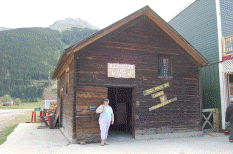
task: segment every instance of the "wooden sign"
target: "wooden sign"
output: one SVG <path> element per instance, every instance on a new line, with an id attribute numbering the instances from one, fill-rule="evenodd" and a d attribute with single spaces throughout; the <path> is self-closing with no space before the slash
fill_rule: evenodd
<path id="1" fill-rule="evenodd" d="M 151 96 L 153 99 L 159 97 L 160 97 L 160 99 L 161 103 L 155 106 L 149 108 L 149 111 L 151 111 L 166 105 L 177 100 L 177 97 L 173 98 L 174 99 L 167 100 L 167 98 L 165 94 L 164 95 L 164 91 L 160 91 L 168 87 L 170 87 L 169 82 L 166 83 L 156 87 L 154 87 L 150 89 L 143 91 L 143 95 L 145 96 L 151 94 Z M 161 92 L 158 92 L 159 91 Z M 156 92 L 158 93 L 155 93 Z M 153 93 L 155 94 L 152 94 Z"/>
<path id="2" fill-rule="evenodd" d="M 153 99 L 160 96 L 164 95 L 164 91 L 162 91 L 151 95 Z"/>
<path id="3" fill-rule="evenodd" d="M 154 87 L 150 89 L 143 91 L 143 95 L 145 96 L 156 92 L 164 89 L 170 86 L 169 83 L 170 82 L 166 83 L 156 87 Z"/>
<path id="4" fill-rule="evenodd" d="M 126 64 L 112 63 L 108 63 L 108 77 L 121 78 L 135 78 L 135 65 L 130 64 Z"/>
<path id="5" fill-rule="evenodd" d="M 149 111 L 151 111 L 166 105 L 177 100 L 177 97 L 176 96 L 175 98 L 168 100 L 157 105 L 150 108 L 149 107 Z"/>
<path id="6" fill-rule="evenodd" d="M 163 103 L 168 100 L 167 99 L 166 95 L 164 95 L 160 97 L 161 104 L 162 103 Z"/>

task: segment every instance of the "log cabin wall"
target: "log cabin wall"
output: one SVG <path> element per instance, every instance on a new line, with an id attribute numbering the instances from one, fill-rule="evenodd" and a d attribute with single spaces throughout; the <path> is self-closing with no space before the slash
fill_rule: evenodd
<path id="1" fill-rule="evenodd" d="M 97 41 L 83 51 L 76 54 L 78 67 L 76 73 L 78 78 L 76 98 L 76 105 L 77 115 L 76 120 L 77 140 L 95 141 L 99 141 L 99 130 L 98 121 L 93 118 L 94 111 L 88 111 L 88 105 L 100 105 L 102 101 L 107 95 L 107 88 L 112 86 L 133 87 L 133 104 L 132 109 L 133 113 L 134 135 L 169 133 L 199 131 L 201 130 L 201 112 L 200 81 L 200 67 L 192 57 L 164 32 L 147 17 L 143 16 L 134 20 L 113 32 L 107 36 Z M 120 78 L 107 78 L 107 63 L 114 63 L 135 64 L 135 78 L 130 79 Z M 161 103 L 159 98 L 152 99 L 150 95 L 144 97 L 143 91 L 168 82 L 171 84 L 169 88 L 163 89 L 168 99 L 175 97 L 179 100 L 149 112 L 149 108 Z M 172 61 L 172 77 L 168 78 L 159 77 L 158 72 L 158 55 L 167 55 L 171 57 Z M 134 105 L 137 101 L 139 105 Z M 96 136 L 93 138 L 90 136 Z"/>
<path id="2" fill-rule="evenodd" d="M 74 125 L 75 125 L 73 109 L 74 101 L 74 62 L 73 62 L 68 66 L 70 67 L 66 68 L 60 77 L 58 83 L 58 96 L 57 107 L 60 108 L 60 123 L 62 128 L 61 129 L 66 136 L 67 136 L 69 140 L 73 140 L 71 139 L 75 138 L 75 134 Z M 67 73 L 67 71 L 69 76 L 67 80 Z M 69 85 L 67 87 L 67 81 L 69 82 Z"/>

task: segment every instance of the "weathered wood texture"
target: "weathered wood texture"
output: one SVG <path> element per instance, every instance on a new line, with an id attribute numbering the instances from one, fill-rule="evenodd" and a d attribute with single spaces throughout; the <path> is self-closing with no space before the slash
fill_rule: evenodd
<path id="1" fill-rule="evenodd" d="M 102 104 L 104 99 L 107 98 L 107 90 L 109 90 L 105 87 L 83 87 L 79 86 L 77 89 L 76 96 L 76 129 L 77 135 L 76 137 L 78 142 L 84 141 L 87 142 L 96 142 L 100 141 L 100 130 L 98 122 L 98 119 L 95 119 L 94 115 L 96 111 L 91 111 L 87 108 L 91 105 L 95 105 L 97 107 Z"/>
<path id="2" fill-rule="evenodd" d="M 60 89 L 64 87 L 63 102 L 63 126 L 71 135 L 73 126 L 76 122 L 76 137 L 78 141 L 86 141 L 95 142 L 100 140 L 100 132 L 98 122 L 94 117 L 94 111 L 88 111 L 88 105 L 95 105 L 98 107 L 107 96 L 107 86 L 130 86 L 134 87 L 133 102 L 133 117 L 135 117 L 133 122 L 135 134 L 149 134 L 169 132 L 179 132 L 201 130 L 201 112 L 200 108 L 201 98 L 199 91 L 200 82 L 200 77 L 199 66 L 181 47 L 150 20 L 146 17 L 141 17 L 133 21 L 103 38 L 98 40 L 81 51 L 75 54 L 76 66 L 76 70 L 75 74 L 76 78 L 76 119 L 72 121 L 73 113 L 73 97 L 74 86 L 70 86 L 68 95 L 65 94 L 65 74 L 61 75 L 58 85 L 58 105 L 61 101 L 61 96 Z M 134 79 L 112 78 L 107 78 L 107 63 L 120 63 L 135 64 L 136 77 Z M 155 110 L 149 112 L 149 108 L 160 103 L 159 98 L 152 99 L 150 95 L 143 97 L 143 91 L 168 82 L 171 85 L 163 91 L 169 100 L 176 96 L 178 100 Z M 170 55 L 172 59 L 172 78 L 162 78 L 158 77 L 158 55 Z M 70 85 L 73 84 L 74 71 L 74 67 L 70 66 Z M 136 101 L 140 102 L 138 107 L 134 106 Z"/>
<path id="3" fill-rule="evenodd" d="M 66 87 L 66 72 L 63 73 L 60 77 L 58 83 L 58 96 L 57 105 L 60 106 L 61 125 L 64 129 L 63 130 L 71 137 L 69 138 L 74 138 L 75 130 L 73 130 L 73 127 L 75 123 L 74 118 L 73 110 L 74 96 L 74 63 L 71 63 L 69 66 L 69 85 L 70 86 Z M 66 95 L 66 88 L 68 88 L 68 92 Z M 63 91 L 60 90 L 63 89 Z"/>

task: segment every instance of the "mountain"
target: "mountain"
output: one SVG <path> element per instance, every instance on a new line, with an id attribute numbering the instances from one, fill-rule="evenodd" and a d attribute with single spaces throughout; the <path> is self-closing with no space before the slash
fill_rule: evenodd
<path id="1" fill-rule="evenodd" d="M 94 30 L 85 28 L 78 28 L 74 27 L 63 31 L 54 30 L 49 28 L 42 28 L 38 27 L 36 28 L 23 28 L 13 29 L 5 31 L 0 31 L 0 97 L 6 94 L 10 94 L 12 97 L 24 99 L 31 101 L 42 97 L 44 88 L 49 85 L 48 84 L 49 71 L 52 72 L 56 65 L 62 50 L 65 48 L 78 42 L 96 32 L 98 30 Z"/>
<path id="2" fill-rule="evenodd" d="M 82 28 L 72 27 L 72 28 L 64 30 L 61 32 L 62 36 L 62 40 L 65 44 L 70 46 L 75 44 L 86 38 L 92 34 L 98 31 L 99 30 L 94 30 L 87 28 Z"/>
<path id="3" fill-rule="evenodd" d="M 59 20 L 57 21 L 53 24 L 48 27 L 49 28 L 60 31 L 72 28 L 72 27 L 81 28 L 87 28 L 95 30 L 96 30 L 100 29 L 96 27 L 83 20 L 79 18 L 74 19 L 72 18 L 67 18 L 63 20 Z"/>
<path id="4" fill-rule="evenodd" d="M 56 64 L 61 51 L 65 46 L 61 39 L 61 35 L 59 31 L 48 29 L 50 28 L 19 28 L 0 32 L 0 93 L 0 97 L 6 94 L 10 94 L 12 97 L 26 99 L 31 101 L 37 98 L 41 97 L 44 87 L 47 86 L 47 82 L 40 82 L 43 80 L 48 80 L 49 70 L 53 70 Z"/>
<path id="5" fill-rule="evenodd" d="M 0 27 L 0 31 L 10 30 L 11 28 L 4 27 Z"/>

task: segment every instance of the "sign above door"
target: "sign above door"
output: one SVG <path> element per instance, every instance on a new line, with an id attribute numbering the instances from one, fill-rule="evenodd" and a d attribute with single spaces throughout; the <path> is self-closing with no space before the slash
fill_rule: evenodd
<path id="1" fill-rule="evenodd" d="M 119 78 L 135 78 L 135 65 L 131 64 L 126 64 L 112 63 L 108 63 L 108 77 Z"/>

